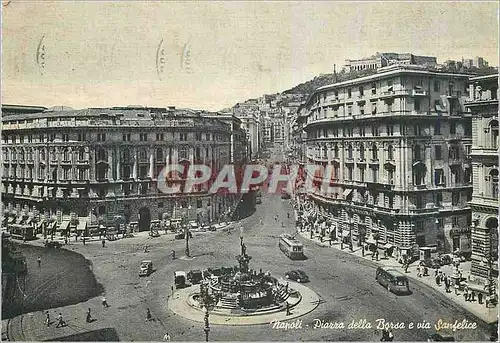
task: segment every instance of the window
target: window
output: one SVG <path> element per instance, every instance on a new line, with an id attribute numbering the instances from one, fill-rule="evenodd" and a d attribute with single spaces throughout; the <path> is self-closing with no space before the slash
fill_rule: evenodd
<path id="1" fill-rule="evenodd" d="M 97 157 L 97 161 L 105 161 L 106 159 L 106 151 L 101 147 L 99 148 L 98 149 L 96 153 Z"/>
<path id="2" fill-rule="evenodd" d="M 146 150 L 142 149 L 139 152 L 139 161 L 143 162 L 147 162 L 147 154 Z"/>
<path id="3" fill-rule="evenodd" d="M 441 192 L 437 192 L 439 193 L 436 193 L 435 204 L 437 207 L 441 207 L 442 205 L 443 197 Z"/>
<path id="4" fill-rule="evenodd" d="M 364 94 L 364 90 L 363 86 L 359 86 L 359 94 L 361 98 Z"/>
<path id="5" fill-rule="evenodd" d="M 157 162 L 161 162 L 163 159 L 163 150 L 161 148 L 157 148 L 156 151 L 156 158 Z"/>
<path id="6" fill-rule="evenodd" d="M 183 141 L 187 141 L 188 138 L 186 137 L 188 136 L 187 133 L 182 133 L 178 134 L 180 135 L 180 140 Z M 215 137 L 214 135 L 214 139 L 215 141 Z"/>
<path id="7" fill-rule="evenodd" d="M 63 142 L 68 142 L 69 140 L 69 135 L 67 134 L 63 134 L 62 136 Z"/>
<path id="8" fill-rule="evenodd" d="M 188 158 L 187 149 L 185 147 L 181 147 L 179 150 L 178 155 L 179 159 L 186 159 Z"/>
<path id="9" fill-rule="evenodd" d="M 387 125 L 386 129 L 387 131 L 387 136 L 393 136 L 394 130 L 394 129 L 393 125 Z"/>
<path id="10" fill-rule="evenodd" d="M 334 96 L 335 100 L 338 100 L 339 93 L 337 92 L 339 91 L 334 91 Z"/>
<path id="11" fill-rule="evenodd" d="M 378 158 L 378 151 L 377 147 L 375 143 L 373 143 L 372 148 L 372 158 L 373 160 L 377 160 Z"/>
<path id="12" fill-rule="evenodd" d="M 364 105 L 360 105 L 360 115 L 364 115 L 365 113 Z"/>
<path id="13" fill-rule="evenodd" d="M 351 98 L 352 96 L 352 92 L 351 88 L 348 88 L 347 91 L 347 98 Z"/>
<path id="14" fill-rule="evenodd" d="M 338 144 L 335 144 L 334 149 L 334 158 L 339 158 L 339 149 L 337 145 Z"/>
<path id="15" fill-rule="evenodd" d="M 451 124 L 450 122 L 450 134 L 456 134 L 456 123 L 452 122 Z"/>
<path id="16" fill-rule="evenodd" d="M 352 181 L 353 179 L 353 168 L 352 166 L 348 166 L 347 169 L 348 174 L 347 176 L 347 180 Z"/>
<path id="17" fill-rule="evenodd" d="M 106 134 L 104 133 L 98 133 L 97 136 L 97 141 L 101 141 L 102 142 L 106 140 Z"/>
<path id="18" fill-rule="evenodd" d="M 202 139 L 202 133 L 197 132 L 196 134 L 195 132 L 195 137 L 197 141 L 201 141 Z"/>
<path id="19" fill-rule="evenodd" d="M 377 183 L 378 181 L 378 169 L 376 168 L 372 168 L 372 181 L 373 183 Z M 376 203 L 378 202 L 377 200 Z"/>
<path id="20" fill-rule="evenodd" d="M 455 145 L 449 148 L 449 159 L 452 160 L 456 160 L 460 158 L 459 149 L 459 147 Z"/>
<path id="21" fill-rule="evenodd" d="M 347 152 L 347 157 L 348 159 L 352 159 L 353 157 L 353 150 L 352 145 L 348 145 Z"/>
<path id="22" fill-rule="evenodd" d="M 420 145 L 416 145 L 416 147 L 415 145 L 413 149 L 414 151 L 414 159 L 416 160 L 420 160 L 422 158 L 421 153 L 421 149 Z"/>
<path id="23" fill-rule="evenodd" d="M 498 173 L 498 169 L 492 169 L 489 174 L 490 178 L 491 186 L 491 196 L 495 198 L 498 198 L 498 178 L 499 180 Z"/>
<path id="24" fill-rule="evenodd" d="M 444 185 L 445 183 L 444 173 L 443 169 L 435 169 L 434 174 L 434 181 L 436 186 L 440 185 Z"/>
<path id="25" fill-rule="evenodd" d="M 348 137 L 353 137 L 353 128 L 351 127 L 350 126 L 347 130 Z"/>
<path id="26" fill-rule="evenodd" d="M 388 172 L 387 177 L 388 175 L 388 180 L 389 184 L 393 185 L 394 183 L 394 171 L 393 169 L 389 169 Z"/>
<path id="27" fill-rule="evenodd" d="M 442 149 L 440 145 L 436 145 L 434 146 L 435 158 L 437 160 L 441 160 L 442 158 Z"/>
<path id="28" fill-rule="evenodd" d="M 374 116 L 377 112 L 377 103 L 375 102 L 371 102 L 371 112 Z"/>
<path id="29" fill-rule="evenodd" d="M 414 101 L 414 110 L 416 111 L 420 111 L 421 106 L 420 105 L 420 100 L 419 98 L 415 98 Z"/>
<path id="30" fill-rule="evenodd" d="M 157 133 L 156 136 L 156 141 L 163 141 L 164 139 L 164 134 L 162 133 Z"/>
<path id="31" fill-rule="evenodd" d="M 376 83 L 372 83 L 371 86 L 371 92 L 374 96 L 376 93 Z"/>
<path id="32" fill-rule="evenodd" d="M 78 133 L 78 141 L 86 141 L 86 133 Z M 43 142 L 43 135 L 42 138 L 40 141 Z"/>
<path id="33" fill-rule="evenodd" d="M 394 149 L 390 144 L 387 149 L 388 149 L 388 160 L 394 160 Z"/>
<path id="34" fill-rule="evenodd" d="M 459 205 L 460 197 L 460 193 L 458 192 L 452 192 L 452 206 L 457 206 Z"/>
<path id="35" fill-rule="evenodd" d="M 139 140 L 142 141 L 147 141 L 148 139 L 148 134 L 146 133 L 140 133 L 139 136 Z"/>
<path id="36" fill-rule="evenodd" d="M 365 159 L 365 149 L 363 145 L 364 144 L 361 144 L 359 149 L 360 151 L 360 159 L 363 160 Z"/>
<path id="37" fill-rule="evenodd" d="M 379 131 L 377 126 L 372 126 L 372 135 L 375 136 L 379 136 Z"/>
<path id="38" fill-rule="evenodd" d="M 348 115 L 351 116 L 352 114 L 352 106 L 348 106 L 347 109 Z"/>
<path id="39" fill-rule="evenodd" d="M 365 180 L 365 170 L 363 167 L 359 169 L 360 178 L 360 182 L 364 182 Z"/>
<path id="40" fill-rule="evenodd" d="M 424 208 L 424 203 L 421 195 L 416 195 L 416 208 L 419 209 Z M 423 230 L 423 226 L 420 224 L 422 224 L 420 221 L 419 229 L 418 227 L 417 231 L 422 232 Z"/>
<path id="41" fill-rule="evenodd" d="M 129 133 L 125 134 L 123 134 L 123 141 L 131 141 L 131 134 Z"/>
<path id="42" fill-rule="evenodd" d="M 440 90 L 440 82 L 439 80 L 435 80 L 434 83 L 434 92 L 439 92 Z"/>
<path id="43" fill-rule="evenodd" d="M 365 128 L 366 127 L 362 126 L 359 128 L 360 136 L 363 137 L 365 136 Z"/>
<path id="44" fill-rule="evenodd" d="M 499 130 L 498 121 L 496 120 L 492 120 L 489 124 L 488 128 L 489 134 L 489 142 L 488 147 L 491 148 L 498 149 L 498 144 Z"/>

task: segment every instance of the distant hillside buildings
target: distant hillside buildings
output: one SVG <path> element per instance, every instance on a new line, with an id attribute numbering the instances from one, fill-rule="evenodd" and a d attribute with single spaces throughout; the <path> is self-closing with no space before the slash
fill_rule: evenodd
<path id="1" fill-rule="evenodd" d="M 357 71 L 373 69 L 375 70 L 384 67 L 395 64 L 435 66 L 437 65 L 437 61 L 436 57 L 423 56 L 419 56 L 408 53 L 377 53 L 371 57 L 353 60 L 347 59 L 344 67 L 349 71 Z"/>

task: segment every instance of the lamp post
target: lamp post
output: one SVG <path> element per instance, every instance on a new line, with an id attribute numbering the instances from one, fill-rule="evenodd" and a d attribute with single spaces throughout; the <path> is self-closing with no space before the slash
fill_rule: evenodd
<path id="1" fill-rule="evenodd" d="M 351 252 L 355 251 L 353 249 L 352 231 L 354 224 L 354 222 L 352 218 L 349 218 L 349 247 Z"/>
<path id="2" fill-rule="evenodd" d="M 185 237 L 185 241 L 186 245 L 185 249 L 186 257 L 190 257 L 189 242 L 190 231 L 189 230 L 189 212 L 191 208 L 190 204 L 187 208 L 187 210 L 186 217 L 187 217 L 184 231 Z"/>

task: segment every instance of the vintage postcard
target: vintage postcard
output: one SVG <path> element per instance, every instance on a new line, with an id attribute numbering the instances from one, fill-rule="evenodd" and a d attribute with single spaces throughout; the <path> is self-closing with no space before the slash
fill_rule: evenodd
<path id="1" fill-rule="evenodd" d="M 2 1 L 1 229 L 2 233 L 2 341 L 498 341 L 498 225 L 499 197 L 498 55 L 499 5 L 496 1 L 466 2 L 216 1 Z"/>

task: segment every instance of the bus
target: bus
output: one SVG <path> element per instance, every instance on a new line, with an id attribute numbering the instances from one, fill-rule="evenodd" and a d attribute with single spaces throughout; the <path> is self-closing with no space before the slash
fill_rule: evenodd
<path id="1" fill-rule="evenodd" d="M 396 269 L 389 267 L 379 267 L 376 272 L 376 279 L 378 283 L 387 288 L 387 290 L 396 294 L 410 294 L 409 282 L 407 277 Z"/>
<path id="2" fill-rule="evenodd" d="M 301 243 L 292 236 L 288 234 L 282 234 L 279 238 L 279 248 L 285 255 L 291 259 L 304 259 L 303 244 Z"/>

